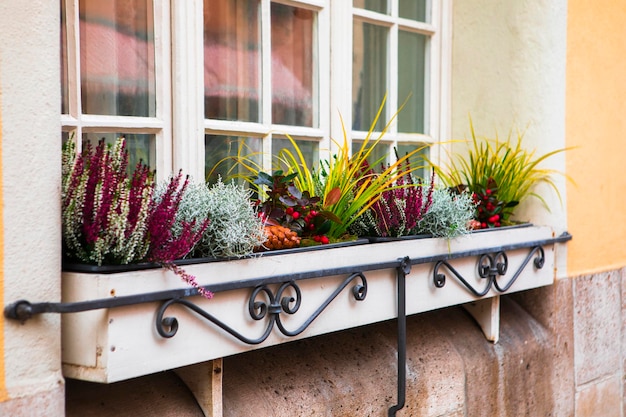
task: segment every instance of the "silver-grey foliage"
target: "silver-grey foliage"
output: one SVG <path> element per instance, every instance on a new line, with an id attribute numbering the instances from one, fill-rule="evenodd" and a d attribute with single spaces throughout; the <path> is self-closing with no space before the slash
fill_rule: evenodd
<path id="1" fill-rule="evenodd" d="M 208 226 L 202 238 L 194 248 L 188 257 L 239 257 L 251 254 L 254 248 L 264 244 L 265 238 L 262 221 L 257 215 L 251 204 L 250 196 L 251 192 L 242 186 L 234 183 L 224 184 L 220 179 L 218 182 L 210 186 L 204 184 L 190 183 L 181 202 L 178 213 L 177 224 L 181 225 L 181 222 L 208 216 L 210 221 Z"/>
<path id="2" fill-rule="evenodd" d="M 470 193 L 464 192 L 459 194 L 450 192 L 447 188 L 436 188 L 433 192 L 433 199 L 431 207 L 418 223 L 418 227 L 419 233 L 430 234 L 435 237 L 452 238 L 469 233 L 468 223 L 474 218 L 475 206 Z"/>

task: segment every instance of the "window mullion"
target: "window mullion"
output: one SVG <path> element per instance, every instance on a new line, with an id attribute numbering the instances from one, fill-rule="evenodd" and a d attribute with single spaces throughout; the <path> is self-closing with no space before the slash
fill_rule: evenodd
<path id="1" fill-rule="evenodd" d="M 172 163 L 175 170 L 182 169 L 187 173 L 199 179 L 204 178 L 204 139 L 203 118 L 204 78 L 203 11 L 203 0 L 172 0 L 171 16 L 172 28 L 172 122 L 173 154 Z"/>
<path id="2" fill-rule="evenodd" d="M 330 87 L 331 91 L 329 108 L 330 114 L 330 137 L 341 143 L 343 137 L 342 118 L 347 136 L 351 136 L 352 116 L 352 92 L 353 18 L 351 1 L 332 1 L 330 5 L 331 11 L 330 21 L 333 44 L 331 51 L 331 82 Z M 336 144 L 331 142 L 330 154 L 336 153 Z"/>
<path id="3" fill-rule="evenodd" d="M 159 130 L 155 131 L 155 135 L 156 159 L 157 174 L 161 178 L 168 175 L 172 170 L 172 154 L 173 150 L 172 135 L 172 97 L 171 48 L 171 31 L 172 27 L 171 8 L 168 1 L 154 3 L 153 7 L 154 23 L 155 49 L 154 58 L 156 97 L 156 120 L 152 119 L 145 120 L 144 126 L 160 126 Z"/>
<path id="4" fill-rule="evenodd" d="M 261 85 L 261 121 L 263 125 L 268 126 L 272 124 L 272 84 L 271 61 L 271 4 L 270 0 L 263 0 L 261 6 L 261 32 L 262 58 Z M 270 131 L 264 139 L 262 147 L 263 157 L 262 166 L 271 173 L 272 158 L 271 154 L 272 146 L 272 136 Z"/>

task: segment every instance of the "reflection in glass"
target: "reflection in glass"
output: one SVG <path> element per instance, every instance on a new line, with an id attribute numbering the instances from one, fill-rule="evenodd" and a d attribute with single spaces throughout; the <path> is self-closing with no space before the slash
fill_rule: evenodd
<path id="1" fill-rule="evenodd" d="M 309 170 L 312 170 L 318 167 L 319 157 L 319 143 L 316 141 L 312 141 L 296 140 L 296 143 L 300 151 L 304 157 Z M 280 151 L 286 150 L 292 153 L 296 159 L 299 159 L 295 148 L 289 139 L 280 139 L 274 138 L 272 141 L 272 155 L 279 155 Z M 282 169 L 286 169 L 288 167 L 283 166 Z"/>
<path id="2" fill-rule="evenodd" d="M 312 108 L 313 74 L 313 35 L 314 15 L 312 11 L 280 4 L 272 3 L 271 8 L 272 102 L 272 123 L 277 124 L 304 126 L 313 126 Z"/>
<path id="3" fill-rule="evenodd" d="M 204 0 L 204 86 L 205 118 L 225 120 L 260 122 L 261 86 L 260 5 L 259 0 Z"/>
<path id="4" fill-rule="evenodd" d="M 367 161 L 371 168 L 376 172 L 381 172 L 383 166 L 386 169 L 390 159 L 389 156 L 389 145 L 382 142 L 380 142 L 374 145 L 370 154 L 367 158 Z M 363 145 L 363 141 L 353 140 L 353 153 L 357 152 L 362 149 Z M 371 140 L 368 144 L 368 148 L 372 147 L 373 143 Z"/>
<path id="5" fill-rule="evenodd" d="M 79 5 L 80 27 L 80 51 L 82 112 L 90 114 L 154 117 L 156 112 L 155 79 L 154 21 L 152 0 L 80 0 Z"/>
<path id="6" fill-rule="evenodd" d="M 233 136 L 217 135 L 205 135 L 205 181 L 210 184 L 215 184 L 220 176 L 223 182 L 229 181 L 240 175 L 249 175 L 249 172 L 244 169 L 234 160 L 237 156 L 251 160 L 259 167 L 261 163 L 262 141 L 260 138 L 250 138 Z"/>
<path id="7" fill-rule="evenodd" d="M 386 83 L 387 75 L 387 28 L 381 27 L 355 20 L 353 32 L 354 55 L 353 60 L 353 124 L 352 128 L 356 130 L 367 131 L 372 123 L 388 88 Z M 384 112 L 377 123 L 376 130 L 382 130 L 386 123 L 386 118 Z"/>
<path id="8" fill-rule="evenodd" d="M 151 134 L 119 133 L 84 133 L 82 137 L 83 149 L 88 141 L 95 148 L 100 140 L 104 139 L 107 144 L 113 145 L 117 139 L 123 136 L 126 140 L 126 148 L 129 154 L 129 173 L 140 161 L 148 165 L 152 170 L 156 169 L 156 163 L 155 136 Z"/>
<path id="9" fill-rule="evenodd" d="M 402 132 L 425 133 L 425 67 L 426 45 L 427 39 L 425 35 L 403 31 L 399 31 L 399 38 L 398 65 L 398 81 L 399 101 L 398 105 L 402 104 L 409 95 L 408 101 L 398 116 L 398 131 Z M 401 95 L 406 93 L 406 97 Z"/>
<path id="10" fill-rule="evenodd" d="M 413 176 L 420 178 L 425 179 L 429 178 L 430 174 L 427 169 L 425 164 L 424 157 L 429 158 L 430 154 L 430 148 L 423 145 L 426 145 L 422 143 L 398 143 L 398 156 L 402 157 L 415 150 L 421 148 L 417 153 L 410 158 L 410 162 L 412 167 L 421 167 L 413 172 Z"/>
<path id="11" fill-rule="evenodd" d="M 399 0 L 399 17 L 418 21 L 423 22 L 430 22 L 430 17 L 427 13 L 427 0 Z"/>
<path id="12" fill-rule="evenodd" d="M 67 46 L 66 14 L 65 4 L 65 0 L 61 0 L 61 29 L 60 33 L 61 73 L 61 114 L 69 114 L 68 97 L 69 94 L 68 89 L 68 77 Z"/>
<path id="13" fill-rule="evenodd" d="M 381 13 L 388 13 L 388 9 L 387 0 L 353 0 L 353 7 L 361 8 Z M 408 1 L 414 1 L 410 0 Z"/>

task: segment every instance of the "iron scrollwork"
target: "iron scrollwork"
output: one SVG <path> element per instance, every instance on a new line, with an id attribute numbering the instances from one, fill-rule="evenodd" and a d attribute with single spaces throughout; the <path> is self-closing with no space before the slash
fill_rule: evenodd
<path id="1" fill-rule="evenodd" d="M 171 316 L 165 316 L 165 312 L 171 305 L 178 304 L 184 306 L 246 344 L 255 345 L 263 342 L 269 337 L 275 325 L 283 335 L 291 337 L 296 336 L 306 330 L 309 326 L 342 291 L 352 282 L 356 280 L 361 281 L 352 287 L 352 294 L 355 300 L 362 301 L 367 297 L 367 281 L 365 276 L 361 271 L 348 276 L 307 319 L 301 326 L 294 330 L 290 330 L 286 328 L 281 318 L 282 313 L 292 315 L 298 312 L 302 301 L 302 291 L 294 280 L 282 283 L 274 293 L 271 287 L 267 285 L 258 285 L 252 291 L 248 301 L 248 311 L 251 318 L 257 321 L 267 318 L 267 324 L 261 336 L 257 338 L 250 338 L 237 331 L 197 305 L 185 298 L 173 298 L 163 303 L 157 311 L 156 320 L 156 329 L 160 336 L 167 338 L 173 337 L 178 331 L 178 318 Z"/>
<path id="2" fill-rule="evenodd" d="M 543 268 L 545 261 L 545 254 L 544 249 L 540 246 L 533 246 L 530 251 L 520 266 L 504 286 L 499 283 L 498 278 L 506 275 L 509 267 L 509 261 L 505 251 L 500 251 L 494 254 L 484 254 L 480 255 L 477 265 L 477 273 L 480 278 L 487 280 L 483 289 L 478 289 L 473 286 L 446 260 L 440 260 L 435 265 L 433 275 L 433 281 L 436 288 L 443 288 L 446 283 L 446 275 L 439 270 L 444 267 L 462 283 L 468 291 L 478 297 L 485 296 L 493 287 L 498 292 L 503 293 L 510 289 L 532 258 L 535 269 Z"/>

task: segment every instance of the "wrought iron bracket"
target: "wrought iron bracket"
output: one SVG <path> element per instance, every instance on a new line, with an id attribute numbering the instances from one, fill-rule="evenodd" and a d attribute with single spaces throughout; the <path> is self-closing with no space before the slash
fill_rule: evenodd
<path id="1" fill-rule="evenodd" d="M 507 283 L 502 286 L 498 281 L 498 277 L 505 277 L 509 268 L 509 262 L 508 257 L 505 251 L 499 251 L 495 253 L 487 253 L 480 255 L 477 264 L 477 275 L 486 282 L 483 289 L 477 289 L 473 286 L 446 260 L 441 260 L 436 262 L 433 273 L 433 282 L 436 288 L 443 288 L 446 283 L 446 275 L 440 271 L 444 267 L 456 277 L 470 293 L 478 297 L 483 297 L 493 288 L 498 292 L 503 293 L 509 290 L 534 256 L 533 264 L 536 269 L 543 268 L 545 261 L 545 254 L 544 249 L 540 246 L 533 246 L 522 263 Z"/>
<path id="2" fill-rule="evenodd" d="M 265 341 L 271 333 L 275 325 L 283 335 L 291 337 L 301 334 L 352 281 L 361 280 L 352 287 L 352 295 L 356 301 L 363 301 L 367 294 L 367 281 L 365 275 L 361 272 L 357 272 L 348 276 L 306 320 L 301 326 L 293 330 L 288 330 L 283 323 L 281 317 L 282 312 L 293 316 L 299 309 L 302 299 L 302 292 L 296 282 L 292 280 L 281 284 L 275 293 L 268 285 L 258 285 L 252 291 L 248 301 L 248 311 L 252 319 L 259 321 L 269 316 L 265 329 L 261 336 L 257 338 L 253 338 L 245 336 L 190 301 L 182 298 L 174 298 L 167 301 L 158 308 L 156 319 L 156 330 L 163 338 L 171 338 L 176 334 L 178 327 L 178 320 L 172 316 L 164 317 L 165 312 L 172 304 L 179 304 L 186 307 L 246 344 L 256 345 Z M 289 290 L 296 294 L 292 295 L 284 295 Z M 259 296 L 264 296 L 266 300 L 259 300 Z"/>

